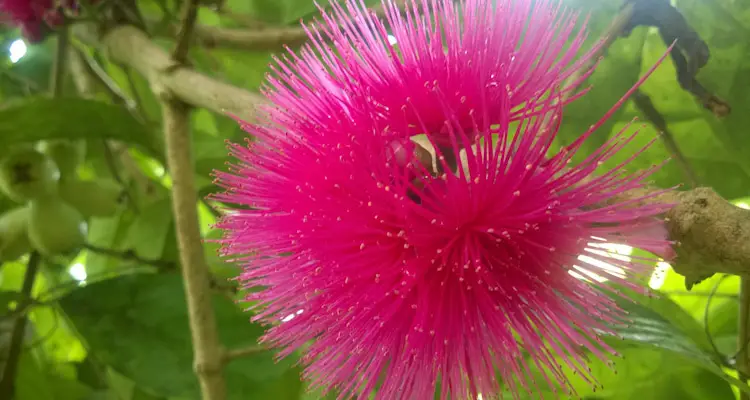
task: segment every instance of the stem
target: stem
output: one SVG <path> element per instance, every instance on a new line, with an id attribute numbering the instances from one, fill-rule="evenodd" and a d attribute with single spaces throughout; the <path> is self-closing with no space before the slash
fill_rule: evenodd
<path id="1" fill-rule="evenodd" d="M 666 120 L 662 114 L 656 109 L 650 97 L 638 89 L 633 95 L 632 99 L 637 108 L 643 113 L 647 120 L 653 124 L 661 133 L 661 138 L 665 146 L 682 170 L 691 188 L 697 187 L 700 184 L 689 162 L 680 149 L 676 140 L 668 128 Z"/>
<path id="2" fill-rule="evenodd" d="M 20 312 L 12 330 L 9 348 L 4 371 L 0 384 L 0 394 L 7 395 L 9 399 L 13 398 L 18 367 L 23 348 L 27 322 L 28 319 L 25 312 Z M 28 305 L 32 303 L 32 291 L 39 267 L 40 261 L 40 255 L 36 252 L 32 252 L 29 257 L 21 290 L 21 299 L 18 305 L 18 310 L 25 310 Z"/>
<path id="3" fill-rule="evenodd" d="M 198 7 L 198 0 L 187 0 L 184 5 L 182 18 L 182 22 L 179 29 L 176 46 L 172 54 L 172 58 L 178 63 L 183 64 L 187 61 L 187 57 L 195 28 L 195 24 L 197 19 Z"/>
<path id="4" fill-rule="evenodd" d="M 257 354 L 268 349 L 260 345 L 247 346 L 249 347 L 228 350 L 224 355 L 224 362 L 227 363 L 237 358 L 240 358 Z"/>
<path id="5" fill-rule="evenodd" d="M 64 91 L 64 87 L 67 70 L 67 62 L 69 38 L 69 30 L 67 24 L 64 24 L 60 29 L 57 36 L 57 43 L 53 68 L 53 72 L 51 82 L 51 93 L 53 97 L 61 97 Z"/>
<path id="6" fill-rule="evenodd" d="M 736 365 L 739 377 L 742 382 L 747 382 L 750 371 L 750 360 L 748 357 L 748 343 L 750 340 L 750 277 L 741 276 L 740 298 L 739 319 L 739 330 L 737 344 L 738 348 L 738 352 L 736 360 Z M 740 400 L 750 400 L 750 394 L 740 390 Z"/>
<path id="7" fill-rule="evenodd" d="M 592 71 L 591 70 L 602 56 L 606 53 L 607 49 L 618 39 L 631 20 L 634 14 L 634 7 L 632 3 L 627 3 L 621 10 L 614 19 L 608 30 L 603 36 L 603 41 L 596 50 L 596 54 L 588 58 L 586 62 L 571 75 L 564 86 L 567 88 L 564 95 L 564 99 L 566 99 L 574 94 L 585 81 Z"/>
<path id="8" fill-rule="evenodd" d="M 198 200 L 192 170 L 190 124 L 190 110 L 188 106 L 176 100 L 165 100 L 163 104 L 163 116 L 167 153 L 167 164 L 173 180 L 172 195 L 177 237 L 187 302 L 194 353 L 194 368 L 200 382 L 203 400 L 224 400 L 226 396 L 226 388 L 222 373 L 223 361 L 223 352 L 219 340 L 211 296 L 209 271 L 206 263 L 199 229 L 197 207 Z"/>
<path id="9" fill-rule="evenodd" d="M 309 42 L 309 36 L 304 26 L 272 27 L 264 26 L 256 21 L 248 21 L 247 17 L 234 15 L 230 17 L 236 20 L 243 20 L 248 24 L 254 25 L 247 28 L 226 28 L 210 26 L 195 25 L 192 40 L 185 45 L 196 44 L 211 48 L 216 47 L 252 51 L 281 51 L 286 47 L 295 48 Z M 171 38 L 176 36 L 182 40 L 181 27 L 153 22 L 149 24 L 153 33 L 158 36 Z M 388 11 L 378 4 L 371 9 L 379 19 L 385 18 Z M 395 0 L 396 5 L 401 9 L 405 8 L 405 0 Z M 310 28 L 323 28 L 317 23 L 313 22 L 305 24 Z M 326 40 L 331 39 L 325 36 Z"/>
<path id="10" fill-rule="evenodd" d="M 177 266 L 171 261 L 156 259 L 148 259 L 141 257 L 132 250 L 128 250 L 122 251 L 99 247 L 89 244 L 85 244 L 83 247 L 92 252 L 110 257 L 128 261 L 132 261 L 138 264 L 153 266 L 153 267 L 158 268 L 164 271 L 174 270 Z"/>

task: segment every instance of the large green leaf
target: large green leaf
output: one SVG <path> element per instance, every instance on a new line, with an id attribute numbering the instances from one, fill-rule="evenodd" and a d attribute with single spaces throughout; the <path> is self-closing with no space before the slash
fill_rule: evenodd
<path id="1" fill-rule="evenodd" d="M 26 352 L 21 357 L 19 361 L 16 382 L 16 393 L 15 400 L 81 400 L 86 399 L 91 389 L 76 381 L 65 378 L 56 374 L 52 371 L 45 370 L 30 352 Z"/>
<path id="2" fill-rule="evenodd" d="M 722 369 L 720 356 L 712 351 L 704 330 L 693 317 L 666 296 L 656 297 L 649 297 L 630 294 L 632 301 L 621 298 L 617 299 L 620 307 L 626 311 L 631 322 L 624 326 L 620 325 L 616 328 L 618 335 L 625 341 L 615 340 L 608 340 L 619 349 L 625 349 L 633 347 L 659 351 L 671 357 L 675 356 L 694 366 L 714 374 L 729 383 L 750 392 L 750 388 L 738 380 L 726 374 Z"/>
<path id="3" fill-rule="evenodd" d="M 629 313 L 630 325 L 615 327 L 620 338 L 604 337 L 606 343 L 620 354 L 605 361 L 592 354 L 587 355 L 589 372 L 595 383 L 577 373 L 560 357 L 557 363 L 579 397 L 589 400 L 659 400 L 668 399 L 699 400 L 733 400 L 734 395 L 730 384 L 740 384 L 737 380 L 725 374 L 710 351 L 701 328 L 695 320 L 667 298 L 647 298 L 628 294 L 639 302 L 633 303 L 621 297 L 615 297 L 619 305 Z M 535 380 L 541 391 L 548 388 L 547 381 L 538 370 L 531 370 Z"/>
<path id="4" fill-rule="evenodd" d="M 121 277 L 89 285 L 71 293 L 59 302 L 89 346 L 93 354 L 119 372 L 135 381 L 137 385 L 157 394 L 195 399 L 199 398 L 198 386 L 192 367 L 192 347 L 184 294 L 180 277 L 172 274 L 152 275 L 141 274 Z M 224 367 L 231 399 L 245 400 L 256 399 L 298 399 L 301 387 L 298 370 L 291 367 L 292 359 L 275 363 L 271 352 L 260 352 L 254 355 L 232 361 Z M 222 343 L 230 349 L 255 345 L 263 331 L 262 327 L 248 322 L 248 315 L 241 312 L 233 302 L 217 294 L 213 299 Z"/>
<path id="5" fill-rule="evenodd" d="M 173 224 L 173 218 L 170 198 L 164 198 L 150 204 L 142 210 L 133 222 L 128 232 L 124 247 L 135 252 L 140 257 L 148 259 L 160 259 L 165 250 L 165 246 L 168 234 Z"/>
<path id="6" fill-rule="evenodd" d="M 4 147 L 15 144 L 40 140 L 61 138 L 72 139 L 113 139 L 139 146 L 154 156 L 161 154 L 162 146 L 159 138 L 155 137 L 124 108 L 96 101 L 76 98 L 63 99 L 30 98 L 8 104 L 0 109 L 0 146 Z"/>

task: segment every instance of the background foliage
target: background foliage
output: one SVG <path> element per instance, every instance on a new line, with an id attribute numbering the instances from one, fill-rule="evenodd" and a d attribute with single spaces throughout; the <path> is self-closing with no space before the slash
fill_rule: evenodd
<path id="1" fill-rule="evenodd" d="M 44 259 L 42 272 L 33 291 L 35 302 L 26 310 L 17 309 L 27 258 L 1 264 L 0 275 L 0 355 L 6 352 L 14 319 L 22 311 L 31 318 L 16 380 L 17 400 L 100 400 L 198 399 L 198 385 L 192 369 L 192 351 L 169 198 L 170 176 L 165 172 L 158 100 L 143 77 L 89 49 L 86 53 L 121 92 L 120 98 L 98 86 L 96 92 L 80 94 L 71 80 L 67 83 L 65 100 L 45 98 L 55 46 L 55 37 L 28 48 L 22 59 L 12 63 L 9 52 L 0 56 L 0 149 L 46 139 L 83 139 L 87 150 L 77 173 L 81 179 L 107 178 L 118 182 L 127 193 L 115 216 L 90 218 L 85 248 L 75 254 Z M 693 399 L 724 400 L 738 397 L 738 381 L 732 367 L 737 345 L 739 277 L 715 276 L 686 291 L 681 277 L 662 264 L 649 283 L 659 296 L 640 299 L 637 304 L 626 304 L 635 322 L 613 346 L 623 355 L 614 362 L 617 374 L 606 364 L 594 361 L 591 366 L 601 383 L 597 388 L 570 373 L 579 395 L 587 399 Z M 667 60 L 642 88 L 662 115 L 700 184 L 711 186 L 724 197 L 748 208 L 750 192 L 750 112 L 750 0 L 676 0 L 672 2 L 708 44 L 712 58 L 697 77 L 705 86 L 732 105 L 733 113 L 718 119 L 678 85 L 672 63 Z M 667 49 L 654 28 L 640 27 L 611 46 L 590 81 L 592 92 L 567 108 L 559 144 L 571 141 L 604 113 Z M 317 393 L 307 393 L 293 356 L 276 364 L 270 352 L 258 350 L 229 362 L 225 370 L 231 399 L 318 399 Z M 229 348 L 255 347 L 262 328 L 249 322 L 229 277 L 237 273 L 234 266 L 219 261 L 212 243 L 205 244 L 215 280 L 215 306 L 222 342 Z M 194 168 L 201 195 L 215 191 L 208 173 L 224 166 L 227 156 L 224 139 L 241 140 L 245 136 L 231 119 L 201 109 L 193 114 Z M 196 45 L 191 52 L 195 68 L 246 89 L 258 90 L 272 53 Z M 228 0 L 223 8 L 271 26 L 292 25 L 315 14 L 311 0 Z M 566 0 L 569 6 L 591 14 L 591 44 L 609 27 L 620 6 L 618 1 Z M 586 144 L 592 150 L 641 113 L 631 101 Z M 147 22 L 174 19 L 177 6 L 162 0 L 142 0 L 138 3 Z M 659 141 L 627 167 L 634 170 L 648 167 L 673 155 L 663 141 Z M 671 162 L 653 177 L 656 186 L 671 187 L 687 180 L 679 163 Z M 238 19 L 204 6 L 199 13 L 199 23 L 207 26 L 240 27 Z M 209 202 L 199 203 L 202 232 L 206 237 L 217 237 L 210 227 L 216 218 Z M 658 134 L 658 129 L 647 122 L 632 148 L 639 148 Z M 9 49 L 19 32 L 6 29 L 0 36 L 2 48 Z M 0 198 L 0 212 L 16 206 L 10 199 Z M 607 163 L 614 166 L 630 153 L 625 151 Z M 163 37 L 157 41 L 168 50 L 174 41 Z M 127 109 L 121 98 L 132 99 L 134 107 Z"/>

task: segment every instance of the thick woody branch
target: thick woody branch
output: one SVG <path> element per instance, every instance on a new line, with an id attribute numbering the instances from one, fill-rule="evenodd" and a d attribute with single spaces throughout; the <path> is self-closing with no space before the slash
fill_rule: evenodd
<path id="1" fill-rule="evenodd" d="M 226 388 L 222 370 L 224 364 L 223 349 L 219 341 L 216 322 L 212 303 L 209 270 L 206 263 L 199 228 L 197 210 L 197 191 L 193 177 L 192 166 L 189 107 L 182 102 L 165 99 L 162 109 L 167 151 L 167 162 L 173 181 L 172 199 L 180 258 L 188 308 L 194 355 L 194 367 L 200 383 L 203 400 L 224 400 L 226 396 Z"/>
<path id="2" fill-rule="evenodd" d="M 134 103 L 125 95 L 108 75 L 92 60 L 87 60 L 84 54 L 76 48 L 70 48 L 68 58 L 71 76 L 80 96 L 86 98 L 95 98 L 97 91 L 97 87 L 102 87 L 107 94 L 112 98 L 113 102 L 121 104 L 130 110 L 137 119 L 143 120 Z M 105 149 L 110 149 L 115 153 L 128 175 L 135 183 L 139 191 L 145 195 L 149 195 L 155 191 L 155 185 L 143 172 L 130 154 L 126 145 L 120 142 L 108 141 L 105 143 Z M 115 167 L 111 172 L 115 175 Z M 115 154 L 108 155 L 115 156 Z"/>
<path id="3" fill-rule="evenodd" d="M 166 51 L 152 42 L 144 32 L 132 26 L 120 26 L 100 36 L 92 25 L 81 25 L 76 32 L 79 38 L 88 44 L 101 48 L 115 61 L 131 67 L 146 77 L 157 90 L 165 90 L 178 99 L 194 106 L 208 109 L 217 113 L 230 113 L 246 120 L 252 120 L 255 114 L 255 105 L 263 101 L 261 96 L 202 74 L 188 67 L 177 65 Z"/>
<path id="4" fill-rule="evenodd" d="M 164 71 L 162 75 L 148 75 L 155 90 L 161 97 L 164 133 L 167 152 L 167 165 L 173 181 L 172 200 L 178 248 L 187 305 L 194 357 L 194 369 L 199 381 L 203 400 L 224 400 L 227 396 L 226 385 L 223 373 L 223 348 L 220 341 L 212 299 L 211 278 L 202 245 L 197 208 L 198 198 L 194 179 L 192 153 L 192 141 L 190 125 L 192 107 L 184 99 L 173 96 L 178 92 L 174 86 L 159 87 L 161 76 L 172 76 L 173 72 Z M 198 0 L 189 0 L 184 3 L 183 18 L 180 38 L 170 60 L 179 66 L 184 65 L 197 14 Z"/>
<path id="5" fill-rule="evenodd" d="M 687 289 L 716 273 L 724 273 L 750 277 L 750 210 L 740 208 L 728 202 L 710 188 L 698 188 L 688 191 L 672 191 L 645 201 L 676 204 L 666 214 L 666 222 L 671 240 L 676 242 L 675 249 L 677 256 L 672 265 L 674 270 L 685 277 Z M 645 189 L 626 193 L 623 198 L 639 198 L 648 193 Z"/>
<path id="6" fill-rule="evenodd" d="M 286 46 L 293 48 L 299 47 L 308 40 L 307 33 L 300 27 L 281 27 L 254 29 L 226 28 L 204 26 L 196 26 L 195 28 L 193 44 L 211 48 L 224 48 L 251 51 L 277 51 Z M 167 37 L 174 37 L 179 30 L 176 26 L 157 26 L 153 30 L 158 36 Z"/>
<path id="7" fill-rule="evenodd" d="M 306 30 L 301 26 L 273 27 L 263 26 L 255 29 L 225 28 L 196 25 L 194 29 L 194 43 L 211 48 L 215 47 L 230 48 L 241 50 L 258 51 L 275 51 L 280 50 L 287 46 L 291 48 L 297 48 L 309 40 Z M 152 29 L 156 35 L 172 37 L 179 36 L 179 27 L 175 25 L 154 24 Z M 385 18 L 385 11 L 380 3 L 371 10 L 380 18 Z M 396 0 L 397 5 L 403 6 L 404 1 Z"/>

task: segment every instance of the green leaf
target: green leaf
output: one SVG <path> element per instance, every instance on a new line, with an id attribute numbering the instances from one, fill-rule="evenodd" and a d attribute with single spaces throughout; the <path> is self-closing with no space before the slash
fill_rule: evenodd
<path id="1" fill-rule="evenodd" d="M 89 285 L 73 292 L 59 302 L 97 358 L 134 381 L 136 385 L 159 395 L 185 397 L 191 399 L 199 398 L 198 386 L 192 367 L 192 346 L 182 283 L 179 276 L 170 274 L 156 275 L 141 274 L 121 277 Z M 230 399 L 246 400 L 259 399 L 298 399 L 300 389 L 299 370 L 291 368 L 292 359 L 275 363 L 271 352 L 261 352 L 254 355 L 234 360 L 226 365 L 225 371 Z M 229 349 L 255 345 L 264 328 L 248 321 L 249 316 L 240 311 L 233 302 L 219 295 L 214 295 L 213 302 L 222 343 Z"/>
<path id="2" fill-rule="evenodd" d="M 729 383 L 736 386 L 743 390 L 750 392 L 750 387 L 736 379 L 724 373 L 720 364 L 721 360 L 720 356 L 713 353 L 703 329 L 693 317 L 667 297 L 650 297 L 628 294 L 634 301 L 630 301 L 620 297 L 615 297 L 620 307 L 627 312 L 631 322 L 626 326 L 620 326 L 616 328 L 617 333 L 625 342 L 617 343 L 618 349 L 634 347 L 657 350 L 677 356 L 683 360 L 712 373 Z M 608 341 L 615 344 L 620 339 Z"/>
<path id="3" fill-rule="evenodd" d="M 92 218 L 89 222 L 89 230 L 87 242 L 96 247 L 117 250 L 124 250 L 124 243 L 132 223 L 135 217 L 130 213 L 124 212 L 116 216 L 103 218 Z M 86 270 L 88 275 L 97 275 L 113 269 L 121 264 L 122 260 L 111 256 L 88 251 L 86 254 Z"/>
<path id="4" fill-rule="evenodd" d="M 147 259 L 160 259 L 164 253 L 168 235 L 173 223 L 173 216 L 170 198 L 164 198 L 150 204 L 146 207 L 142 209 L 130 227 L 124 247 L 135 252 L 139 257 Z"/>
<path id="5" fill-rule="evenodd" d="M 0 146 L 5 146 L 47 139 L 63 138 L 68 139 L 113 139 L 139 146 L 151 154 L 162 154 L 162 143 L 156 138 L 124 108 L 96 101 L 73 98 L 62 99 L 28 98 L 21 101 L 11 103 L 0 109 Z"/>
<path id="6" fill-rule="evenodd" d="M 747 3 L 739 7 L 740 2 L 730 5 L 730 1 L 720 0 L 707 1 L 693 0 L 674 2 L 688 22 L 707 44 L 710 50 L 710 61 L 700 71 L 697 78 L 707 89 L 725 100 L 731 105 L 733 112 L 727 117 L 719 118 L 703 108 L 699 101 L 679 86 L 673 62 L 668 58 L 643 86 L 643 91 L 651 97 L 657 110 L 665 116 L 672 135 L 696 173 L 701 184 L 709 185 L 724 197 L 733 198 L 747 195 L 750 184 L 750 163 L 747 155 L 750 150 L 750 135 L 746 134 L 750 114 L 743 112 L 750 104 L 750 100 L 746 94 L 749 81 L 750 42 L 735 38 L 748 36 L 748 21 L 737 21 L 742 12 L 728 12 L 732 8 L 747 8 Z M 666 46 L 655 30 L 649 32 L 644 51 L 643 69 L 649 68 L 666 50 Z M 678 163 L 672 162 L 654 176 L 656 183 L 663 187 L 674 185 L 685 181 Z M 648 164 L 666 159 L 670 154 L 659 142 L 629 167 L 633 169 L 641 168 Z M 650 130 L 648 137 L 653 137 L 654 130 Z"/>
<path id="7" fill-rule="evenodd" d="M 22 354 L 19 361 L 16 382 L 16 393 L 15 400 L 84 400 L 91 393 L 91 389 L 78 382 L 64 378 L 53 373 L 44 370 L 33 356 L 29 352 Z"/>

